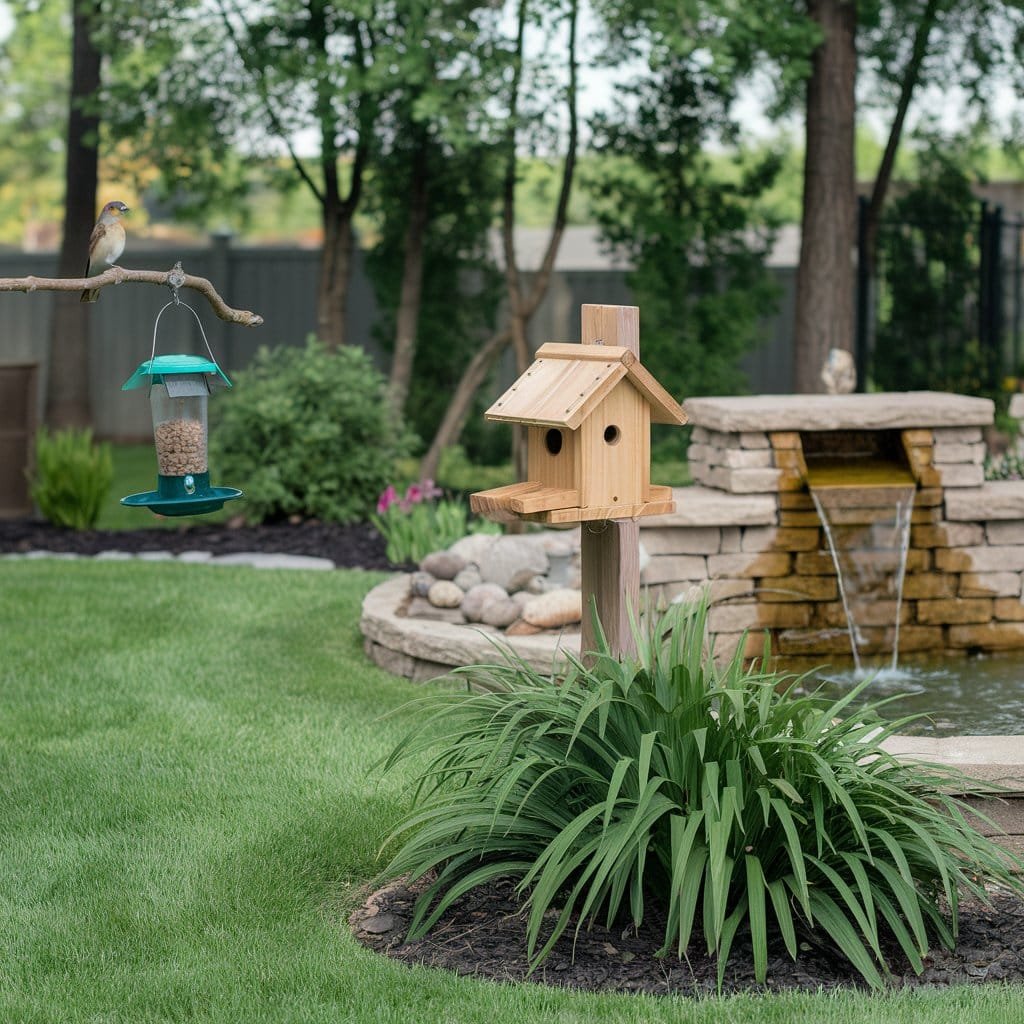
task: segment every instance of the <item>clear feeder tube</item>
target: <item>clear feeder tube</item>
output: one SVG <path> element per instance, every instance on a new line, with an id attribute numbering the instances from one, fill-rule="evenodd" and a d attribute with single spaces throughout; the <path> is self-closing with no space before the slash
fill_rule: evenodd
<path id="1" fill-rule="evenodd" d="M 150 391 L 150 398 L 154 428 L 154 437 L 159 474 L 165 476 L 181 476 L 205 473 L 208 469 L 207 446 L 208 433 L 207 418 L 207 395 L 170 396 L 165 384 L 152 384 Z"/>

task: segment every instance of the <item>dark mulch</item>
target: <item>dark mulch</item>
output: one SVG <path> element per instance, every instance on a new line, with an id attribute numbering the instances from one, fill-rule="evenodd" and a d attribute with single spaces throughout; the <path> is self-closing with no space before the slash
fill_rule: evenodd
<path id="1" fill-rule="evenodd" d="M 248 552 L 280 553 L 321 557 L 333 560 L 338 567 L 388 571 L 403 567 L 392 565 L 385 556 L 385 541 L 372 525 L 364 523 L 347 526 L 310 520 L 253 526 L 230 524 L 190 524 L 175 528 L 151 528 L 127 531 L 73 530 L 30 519 L 0 520 L 0 553 L 38 550 L 75 553 L 88 556 L 111 550 L 127 552 L 167 551 L 176 554 L 186 551 L 204 550 L 218 555 Z"/>
<path id="2" fill-rule="evenodd" d="M 525 916 L 510 883 L 499 883 L 467 893 L 423 940 L 404 942 L 416 892 L 398 881 L 373 894 L 350 920 L 356 938 L 364 945 L 403 962 L 443 968 L 460 974 L 501 981 L 530 981 L 577 990 L 706 995 L 716 992 L 717 964 L 692 944 L 688 960 L 657 956 L 664 921 L 652 917 L 637 931 L 627 928 L 581 930 L 574 947 L 571 928 L 540 967 L 529 976 L 525 951 Z M 925 960 L 922 975 L 916 975 L 891 947 L 892 985 L 902 987 L 1024 981 L 1024 902 L 1006 893 L 995 893 L 991 910 L 973 900 L 965 900 L 961 908 L 959 944 L 953 953 L 938 947 Z M 791 961 L 780 938 L 769 951 L 767 984 L 761 987 L 754 980 L 749 941 L 738 935 L 723 984 L 723 995 L 742 992 L 866 988 L 861 979 L 828 944 L 801 943 L 798 961 Z"/>

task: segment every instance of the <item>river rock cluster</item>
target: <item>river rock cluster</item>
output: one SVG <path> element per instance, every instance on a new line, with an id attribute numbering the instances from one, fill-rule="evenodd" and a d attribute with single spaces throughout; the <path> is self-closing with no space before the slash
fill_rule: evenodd
<path id="1" fill-rule="evenodd" d="M 509 635 L 525 635 L 549 629 L 562 629 L 579 624 L 583 613 L 580 585 L 579 530 L 500 536 L 476 533 L 462 538 L 446 549 L 427 554 L 411 577 L 406 615 L 461 624 L 480 624 L 505 631 Z"/>

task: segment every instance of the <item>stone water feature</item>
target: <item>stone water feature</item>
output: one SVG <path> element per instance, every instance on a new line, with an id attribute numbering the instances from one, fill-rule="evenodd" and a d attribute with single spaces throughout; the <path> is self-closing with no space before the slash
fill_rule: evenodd
<path id="1" fill-rule="evenodd" d="M 694 428 L 688 455 L 695 485 L 675 490 L 676 512 L 641 520 L 642 585 L 652 602 L 680 600 L 699 586 L 711 592 L 710 626 L 716 653 L 727 657 L 741 646 L 752 657 L 761 655 L 765 631 L 786 668 L 842 662 L 851 658 L 851 632 L 826 531 L 815 504 L 815 495 L 836 532 L 875 534 L 869 559 L 885 587 L 891 588 L 902 563 L 902 590 L 861 590 L 852 636 L 866 665 L 891 665 L 897 641 L 901 660 L 937 656 L 966 663 L 965 656 L 1024 650 L 1024 481 L 984 481 L 985 432 L 995 414 L 991 401 L 939 392 L 862 395 L 695 398 L 684 404 Z M 373 589 L 364 602 L 361 624 L 368 656 L 389 670 L 420 681 L 446 672 L 456 665 L 495 660 L 496 629 L 407 617 L 410 577 L 398 576 Z M 1013 798 L 996 810 L 985 808 L 1009 835 L 1004 842 L 1024 853 L 1024 737 L 1020 736 L 895 737 L 887 744 L 895 754 L 952 762 L 969 774 L 1010 785 Z M 555 630 L 506 639 L 519 655 L 542 670 L 579 647 L 579 632 Z M 906 543 L 878 537 L 889 521 L 892 531 L 908 525 Z M 901 499 L 909 513 L 896 511 Z"/>
<path id="2" fill-rule="evenodd" d="M 902 658 L 928 653 L 951 656 L 1024 649 L 1024 481 L 984 481 L 984 429 L 994 421 L 990 400 L 951 394 L 924 392 L 893 394 L 695 398 L 684 403 L 694 429 L 688 454 L 695 485 L 675 490 L 676 512 L 641 520 L 642 584 L 651 602 L 677 601 L 697 587 L 707 587 L 711 597 L 710 625 L 717 653 L 728 657 L 741 643 L 752 658 L 762 653 L 764 631 L 770 633 L 773 651 L 789 665 L 843 661 L 851 656 L 851 640 L 866 664 L 887 664 L 897 644 Z M 369 656 L 397 673 L 422 680 L 456 665 L 493 657 L 494 649 L 481 627 L 421 621 L 406 614 L 410 580 L 401 576 L 372 591 L 364 606 L 362 627 Z M 834 533 L 874 531 L 876 542 L 866 558 L 878 586 L 861 592 L 851 632 L 827 532 L 815 504 L 816 497 Z M 560 649 L 578 649 L 578 634 L 555 633 L 516 638 L 515 647 L 547 666 Z M 910 527 L 904 551 L 899 541 L 878 542 L 888 516 L 893 530 Z M 902 593 L 892 588 L 902 572 Z"/>

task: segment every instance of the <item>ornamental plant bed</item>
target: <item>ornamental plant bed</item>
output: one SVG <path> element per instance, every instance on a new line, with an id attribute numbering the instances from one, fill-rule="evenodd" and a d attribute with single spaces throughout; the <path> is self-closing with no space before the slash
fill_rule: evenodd
<path id="1" fill-rule="evenodd" d="M 458 900 L 426 937 L 409 943 L 405 939 L 414 904 L 426 883 L 411 887 L 400 880 L 372 894 L 349 920 L 358 942 L 397 961 L 449 970 L 458 974 L 498 981 L 523 981 L 588 991 L 709 996 L 716 992 L 716 961 L 699 947 L 691 950 L 687 959 L 658 955 L 665 923 L 653 910 L 641 927 L 583 928 L 574 940 L 572 925 L 537 970 L 530 974 L 526 949 L 526 914 L 510 882 L 499 882 L 474 890 Z M 990 908 L 970 896 L 960 903 L 960 941 L 952 952 L 936 946 L 924 960 L 924 970 L 919 976 L 905 962 L 900 970 L 898 948 L 890 948 L 893 988 L 1024 982 L 1024 902 L 1011 894 L 995 891 Z M 833 947 L 802 943 L 798 960 L 791 960 L 779 935 L 771 936 L 766 984 L 760 986 L 754 978 L 749 934 L 736 938 L 735 955 L 723 979 L 722 995 L 761 991 L 812 991 L 845 988 L 867 989 L 863 979 Z"/>

